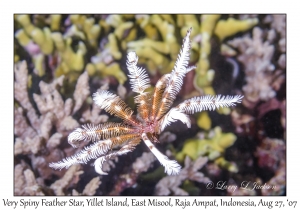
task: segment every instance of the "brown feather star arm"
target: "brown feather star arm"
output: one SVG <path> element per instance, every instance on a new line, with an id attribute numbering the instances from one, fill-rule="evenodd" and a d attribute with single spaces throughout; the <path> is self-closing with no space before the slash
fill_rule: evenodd
<path id="1" fill-rule="evenodd" d="M 172 105 L 177 95 L 180 90 L 183 83 L 183 79 L 188 70 L 189 71 L 193 69 L 195 67 L 188 67 L 189 56 L 190 44 L 190 39 L 191 27 L 187 32 L 187 34 L 184 39 L 183 42 L 180 52 L 177 59 L 175 63 L 174 69 L 172 70 L 170 78 L 168 81 L 167 86 L 165 90 L 162 98 L 162 102 L 158 111 L 156 118 L 156 120 L 159 120 L 169 109 Z"/>
<path id="2" fill-rule="evenodd" d="M 149 120 L 150 116 L 150 111 L 152 100 L 152 93 L 146 92 L 143 93 L 143 94 L 136 96 L 134 100 L 137 105 L 138 103 L 137 109 L 138 115 L 141 119 L 142 122 L 147 122 Z"/>
<path id="3" fill-rule="evenodd" d="M 145 70 L 145 69 L 138 67 L 137 68 L 138 57 L 135 52 L 129 52 L 127 56 L 127 62 L 126 62 L 129 73 L 128 77 L 130 78 L 130 82 L 132 90 L 137 93 L 140 94 L 135 97 L 135 103 L 139 105 L 137 109 L 139 114 L 143 121 L 147 121 L 149 118 L 149 104 L 151 101 L 151 94 L 148 92 L 144 92 L 146 89 L 150 87 L 150 81 L 148 75 Z"/>
<path id="4" fill-rule="evenodd" d="M 171 74 L 164 74 L 161 79 L 159 79 L 155 87 L 154 94 L 153 93 L 153 98 L 151 110 L 151 115 L 150 119 L 153 120 L 155 119 L 155 115 L 156 117 L 158 112 L 158 107 L 163 103 L 162 101 L 162 97 L 165 90 L 167 86 L 167 84 L 171 76 Z M 189 66 L 188 68 L 187 66 L 186 73 L 187 73 L 195 69 L 197 67 L 195 66 Z"/>
<path id="5" fill-rule="evenodd" d="M 114 158 L 121 155 L 127 154 L 128 152 L 132 152 L 135 148 L 141 141 L 141 139 L 140 137 L 136 137 L 128 142 L 128 144 L 124 145 L 123 146 L 121 149 L 115 152 L 112 152 L 104 156 L 102 156 L 96 159 L 94 163 L 95 171 L 99 174 L 103 175 L 107 175 L 107 173 L 102 170 L 104 162 Z"/>
<path id="6" fill-rule="evenodd" d="M 118 146 L 122 145 L 131 140 L 136 138 L 140 138 L 140 134 L 126 134 L 128 135 L 124 135 L 117 137 L 115 137 L 108 139 L 96 142 L 95 143 L 85 147 L 82 151 L 70 157 L 68 157 L 58 162 L 52 163 L 49 164 L 50 167 L 56 169 L 68 168 L 72 165 L 79 163 L 82 164 L 86 164 L 89 160 L 94 159 L 96 159 L 102 156 L 107 154 L 110 150 Z"/>
<path id="7" fill-rule="evenodd" d="M 113 137 L 126 134 L 133 133 L 135 130 L 124 124 L 120 123 L 107 122 L 109 123 L 105 123 L 97 125 L 87 124 L 82 126 L 82 128 L 78 128 L 73 131 L 73 132 L 69 134 L 68 138 L 68 142 L 71 146 L 72 145 L 75 149 L 79 143 L 82 141 L 95 141 L 103 139 L 107 139 Z"/>
<path id="8" fill-rule="evenodd" d="M 129 124 L 137 126 L 139 123 L 132 116 L 133 112 L 131 108 L 129 108 L 123 100 L 118 96 L 108 91 L 104 90 L 99 90 L 99 91 L 93 94 L 93 99 L 96 104 L 102 109 L 103 109 L 109 113 L 118 117 L 122 119 Z"/>
<path id="9" fill-rule="evenodd" d="M 167 83 L 171 75 L 172 74 L 164 74 L 157 82 L 154 90 L 152 104 L 151 109 L 151 113 L 150 120 L 154 120 L 158 112 L 159 107 L 161 103 L 163 94 L 167 85 Z"/>

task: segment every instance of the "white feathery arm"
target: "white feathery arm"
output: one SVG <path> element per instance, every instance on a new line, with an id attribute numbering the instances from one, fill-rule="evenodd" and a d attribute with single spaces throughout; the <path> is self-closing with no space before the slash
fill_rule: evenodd
<path id="1" fill-rule="evenodd" d="M 72 165 L 79 163 L 83 163 L 86 164 L 89 160 L 98 158 L 98 157 L 103 155 L 105 154 L 111 149 L 112 145 L 112 141 L 109 139 L 97 142 L 93 144 L 84 148 L 82 151 L 70 157 L 68 157 L 58 162 L 53 163 L 53 162 L 49 164 L 49 167 L 56 169 L 68 168 Z"/>
<path id="2" fill-rule="evenodd" d="M 135 52 L 129 52 L 127 56 L 127 62 L 126 62 L 129 73 L 128 76 L 130 79 L 131 89 L 132 87 L 133 92 L 135 92 L 139 94 L 134 99 L 135 103 L 138 104 L 138 111 L 139 115 L 144 121 L 149 119 L 149 114 L 150 114 L 148 110 L 149 102 L 149 92 L 144 92 L 149 86 L 150 88 L 150 80 L 147 73 L 146 73 L 145 69 L 137 67 L 138 57 Z"/>
<path id="3" fill-rule="evenodd" d="M 126 62 L 129 73 L 128 78 L 129 76 L 130 80 L 131 87 L 134 93 L 135 92 L 140 93 L 140 94 L 144 92 L 144 90 L 150 87 L 150 80 L 145 70 L 145 69 L 137 67 L 138 57 L 135 52 L 129 52 L 127 56 L 127 62 Z"/>
<path id="4" fill-rule="evenodd" d="M 102 170 L 103 166 L 103 163 L 108 160 L 116 157 L 122 155 L 126 154 L 129 152 L 133 151 L 135 148 L 135 146 L 139 144 L 141 140 L 140 138 L 135 138 L 137 139 L 132 140 L 126 145 L 124 146 L 119 150 L 115 152 L 113 152 L 107 155 L 97 158 L 94 163 L 95 170 L 98 174 L 102 175 L 106 175 L 109 173 L 107 173 Z"/>
<path id="5" fill-rule="evenodd" d="M 102 109 L 104 109 L 111 114 L 116 116 L 133 125 L 138 125 L 138 124 L 132 117 L 133 112 L 131 108 L 129 108 L 125 102 L 118 96 L 108 91 L 104 90 L 99 90 L 99 91 L 93 94 L 93 99 L 96 104 Z"/>
<path id="6" fill-rule="evenodd" d="M 188 114 L 192 114 L 196 112 L 199 112 L 207 110 L 211 111 L 222 107 L 227 107 L 234 106 L 238 103 L 241 103 L 243 97 L 242 95 L 226 96 L 219 95 L 215 96 L 209 95 L 204 95 L 206 96 L 195 97 L 187 100 L 179 104 L 176 108 L 177 108 L 181 111 Z"/>
<path id="7" fill-rule="evenodd" d="M 185 124 L 186 124 L 189 129 L 191 126 L 191 124 L 189 116 L 187 115 L 181 110 L 175 107 L 176 108 L 173 108 L 159 121 L 160 125 L 160 132 L 162 132 L 165 128 L 166 127 L 172 123 L 173 122 L 177 122 L 175 121 L 179 120 Z"/>
<path id="8" fill-rule="evenodd" d="M 177 162 L 178 161 L 173 160 L 169 160 L 167 156 L 163 155 L 153 144 L 149 139 L 145 133 L 144 134 L 143 132 L 142 137 L 145 143 L 152 153 L 154 154 L 161 164 L 162 165 L 163 165 L 165 169 L 165 173 L 166 173 L 169 175 L 175 175 L 179 174 L 181 167 Z"/>
<path id="9" fill-rule="evenodd" d="M 183 83 L 183 79 L 186 73 L 187 73 L 187 68 L 189 71 L 193 69 L 194 68 L 188 67 L 189 58 L 190 42 L 190 37 L 191 31 L 191 27 L 187 32 L 187 33 L 183 41 L 182 47 L 179 54 L 174 66 L 174 68 L 171 73 L 171 77 L 168 83 L 168 87 L 167 87 L 166 91 L 170 93 L 171 96 L 175 98 L 178 93 L 180 90 Z"/>
<path id="10" fill-rule="evenodd" d="M 184 39 L 183 42 L 180 52 L 174 66 L 174 68 L 170 74 L 170 77 L 167 83 L 167 86 L 165 90 L 162 98 L 162 102 L 158 111 L 156 118 L 157 120 L 161 118 L 168 110 L 172 105 L 183 84 L 183 80 L 185 75 L 187 71 L 191 71 L 195 67 L 188 67 L 189 56 L 190 44 L 190 34 L 192 29 L 190 28 L 187 32 L 187 34 Z"/>
<path id="11" fill-rule="evenodd" d="M 72 145 L 75 149 L 77 146 L 81 141 L 94 141 L 104 139 L 106 139 L 120 135 L 127 134 L 132 132 L 135 130 L 124 124 L 122 123 L 118 123 L 108 122 L 101 124 L 97 125 L 87 124 L 82 126 L 82 128 L 78 128 L 69 134 L 68 139 L 68 143 Z"/>
<path id="12" fill-rule="evenodd" d="M 93 94 L 93 99 L 96 104 L 102 109 L 104 109 L 110 106 L 113 101 L 115 101 L 118 96 L 106 90 L 100 90 Z"/>
<path id="13" fill-rule="evenodd" d="M 196 66 L 194 65 L 192 66 L 187 67 L 186 72 L 187 73 L 191 71 L 196 69 Z"/>

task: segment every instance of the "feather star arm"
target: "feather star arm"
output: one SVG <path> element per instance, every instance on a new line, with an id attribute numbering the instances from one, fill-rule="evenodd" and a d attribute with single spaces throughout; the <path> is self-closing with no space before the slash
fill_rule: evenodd
<path id="1" fill-rule="evenodd" d="M 151 110 L 151 114 L 150 119 L 153 121 L 158 111 L 159 106 L 161 103 L 162 97 L 168 81 L 171 75 L 172 74 L 166 74 L 161 77 L 156 84 L 153 95 L 152 105 Z"/>
<path id="2" fill-rule="evenodd" d="M 167 156 L 163 155 L 153 144 L 149 139 L 145 133 L 143 133 L 142 136 L 143 140 L 148 148 L 149 148 L 152 153 L 154 154 L 161 164 L 162 165 L 164 166 L 165 170 L 165 172 L 169 175 L 175 175 L 179 174 L 181 167 L 177 162 L 178 161 L 173 160 L 169 160 Z"/>
<path id="3" fill-rule="evenodd" d="M 140 94 L 135 97 L 135 103 L 138 104 L 138 112 L 140 116 L 144 121 L 149 119 L 149 106 L 151 99 L 150 95 L 151 96 L 148 92 L 143 91 L 149 87 L 150 87 L 150 81 L 145 69 L 144 69 L 137 67 L 138 57 L 135 52 L 129 52 L 127 58 L 127 68 L 129 72 L 129 75 L 131 87 L 133 91 L 138 93 Z"/>
<path id="4" fill-rule="evenodd" d="M 89 160 L 98 158 L 99 157 L 107 154 L 109 150 L 113 149 L 114 147 L 119 146 L 131 140 L 132 139 L 139 137 L 139 135 L 137 134 L 126 134 L 128 135 L 124 135 L 96 142 L 93 144 L 84 148 L 82 151 L 70 157 L 65 158 L 61 161 L 54 163 L 50 163 L 49 166 L 55 169 L 69 168 L 72 164 L 82 163 L 86 164 Z"/>
<path id="5" fill-rule="evenodd" d="M 128 77 L 130 78 L 130 82 L 131 86 L 133 92 L 141 93 L 145 92 L 143 91 L 149 87 L 150 87 L 150 81 L 145 69 L 137 67 L 138 57 L 135 52 L 129 52 L 127 56 L 127 62 L 126 62 L 129 73 Z"/>
<path id="6" fill-rule="evenodd" d="M 93 94 L 93 99 L 98 106 L 113 115 L 114 115 L 133 125 L 138 125 L 138 122 L 134 119 L 132 117 L 133 112 L 120 97 L 108 91 L 104 90 L 101 90 Z"/>
<path id="7" fill-rule="evenodd" d="M 183 79 L 187 71 L 191 71 L 195 67 L 190 67 L 188 68 L 189 55 L 190 45 L 190 38 L 191 28 L 190 28 L 187 33 L 183 41 L 183 44 L 179 55 L 175 63 L 174 69 L 172 70 L 170 78 L 167 84 L 167 86 L 163 95 L 162 102 L 158 111 L 156 118 L 158 120 L 162 117 L 164 113 L 166 113 L 173 103 L 177 95 L 180 90 L 183 83 Z"/>
<path id="8" fill-rule="evenodd" d="M 235 106 L 237 102 L 238 103 L 241 103 L 241 101 L 243 97 L 242 95 L 228 96 L 216 95 L 218 96 L 206 95 L 205 96 L 195 97 L 187 100 L 178 105 L 177 108 L 185 113 L 190 114 L 192 114 L 196 112 L 200 112 L 204 110 L 209 110 L 209 111 L 217 109 L 221 107 L 226 107 Z"/>
<path id="9" fill-rule="evenodd" d="M 107 173 L 102 170 L 103 166 L 103 163 L 108 160 L 116 157 L 122 155 L 126 154 L 129 152 L 133 151 L 138 144 L 139 144 L 141 140 L 140 137 L 138 137 L 132 140 L 126 145 L 122 147 L 119 151 L 110 153 L 110 154 L 100 157 L 97 159 L 96 159 L 94 163 L 95 169 L 96 172 L 101 175 L 107 175 Z"/>
<path id="10" fill-rule="evenodd" d="M 191 124 L 189 116 L 185 114 L 182 110 L 180 110 L 177 108 L 173 108 L 159 121 L 160 125 L 160 132 L 161 132 L 169 125 L 173 122 L 177 121 L 178 120 L 182 121 L 183 123 L 187 125 L 188 128 L 192 127 L 191 126 Z"/>
<path id="11" fill-rule="evenodd" d="M 121 123 L 117 123 L 107 122 L 109 123 L 105 123 L 98 125 L 93 125 L 91 124 L 83 125 L 82 128 L 78 128 L 68 135 L 68 143 L 74 147 L 75 149 L 80 142 L 81 141 L 94 141 L 104 139 L 106 139 L 120 135 L 122 135 L 135 132 L 134 131 L 134 129 L 133 129 L 128 126 Z"/>
<path id="12" fill-rule="evenodd" d="M 163 76 L 157 83 L 153 93 L 144 92 L 150 85 L 150 81 L 144 69 L 137 67 L 138 57 L 134 52 L 128 53 L 127 62 L 131 87 L 138 94 L 135 98 L 135 102 L 138 103 L 138 113 L 140 117 L 136 118 L 133 116 L 133 112 L 120 97 L 105 90 L 101 90 L 93 94 L 93 100 L 100 108 L 105 110 L 109 113 L 117 116 L 124 120 L 124 124 L 118 123 L 105 123 L 97 126 L 88 124 L 74 130 L 68 137 L 69 142 L 74 148 L 82 141 L 91 141 L 100 140 L 86 147 L 80 152 L 72 156 L 55 163 L 50 163 L 49 166 L 55 169 L 69 168 L 73 164 L 81 163 L 86 164 L 90 159 L 95 159 L 95 170 L 100 174 L 108 174 L 102 171 L 103 163 L 108 159 L 131 152 L 142 139 L 150 150 L 164 167 L 165 171 L 168 175 L 174 175 L 179 174 L 181 167 L 175 160 L 170 160 L 155 147 L 152 142 L 158 142 L 156 135 L 163 131 L 165 127 L 178 120 L 190 127 L 191 123 L 188 115 L 205 110 L 215 110 L 216 108 L 234 106 L 242 100 L 243 96 L 238 95 L 236 96 L 205 96 L 195 97 L 185 101 L 174 108 L 170 109 L 182 85 L 185 74 L 194 69 L 196 66 L 188 66 L 189 53 L 190 47 L 190 37 L 191 29 L 189 29 L 186 36 L 183 41 L 183 45 L 176 61 L 175 66 L 171 73 Z M 115 150 L 117 147 L 121 147 L 121 149 Z"/>
<path id="13" fill-rule="evenodd" d="M 85 147 L 85 149 L 78 153 L 70 157 L 68 157 L 58 162 L 49 164 L 50 167 L 56 169 L 68 168 L 72 165 L 79 163 L 84 163 L 86 164 L 90 159 L 94 159 L 107 153 L 112 147 L 112 142 L 109 138 L 108 140 L 100 141 L 93 144 L 89 146 Z"/>
<path id="14" fill-rule="evenodd" d="M 187 100 L 180 104 L 176 107 L 172 108 L 159 122 L 160 122 L 160 132 L 161 132 L 169 125 L 173 122 L 180 120 L 190 128 L 190 120 L 188 115 L 185 114 L 192 114 L 196 112 L 200 112 L 206 110 L 215 110 L 216 108 L 234 106 L 237 104 L 235 103 L 240 103 L 243 96 L 239 95 L 233 96 L 223 96 L 219 95 L 215 96 L 208 95 L 206 96 L 195 97 Z"/>

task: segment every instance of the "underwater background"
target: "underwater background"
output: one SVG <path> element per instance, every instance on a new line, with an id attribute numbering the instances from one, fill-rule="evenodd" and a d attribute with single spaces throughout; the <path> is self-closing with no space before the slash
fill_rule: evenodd
<path id="1" fill-rule="evenodd" d="M 157 15 L 137 14 L 58 15 L 23 15 L 15 14 L 14 19 L 14 157 L 14 195 L 285 195 L 286 187 L 286 14 L 247 15 L 181 14 L 177 15 L 161 14 Z M 134 109 L 134 95 L 131 90 L 127 75 L 126 60 L 127 52 L 135 51 L 139 57 L 138 65 L 144 67 L 149 75 L 152 87 L 163 74 L 171 72 L 179 52 L 183 38 L 190 27 L 192 27 L 190 65 L 197 65 L 196 70 L 188 73 L 174 105 L 194 96 L 209 94 L 244 95 L 242 103 L 232 108 L 224 108 L 214 112 L 205 111 L 191 116 L 192 125 L 190 129 L 180 122 L 172 123 L 160 137 L 160 144 L 156 144 L 157 148 L 169 157 L 178 161 L 183 168 L 179 176 L 167 176 L 162 167 L 145 145 L 141 144 L 132 152 L 108 162 L 105 167 L 108 175 L 98 175 L 90 162 L 85 165 L 75 165 L 66 170 L 54 170 L 47 165 L 74 154 L 85 146 L 74 149 L 67 141 L 68 134 L 81 125 L 88 123 L 119 122 L 117 118 L 110 115 L 93 104 L 91 95 L 100 88 L 109 90 L 117 94 Z"/>

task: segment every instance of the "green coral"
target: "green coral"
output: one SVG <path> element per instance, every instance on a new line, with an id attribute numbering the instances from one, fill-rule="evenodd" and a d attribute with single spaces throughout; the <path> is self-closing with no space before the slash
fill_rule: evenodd
<path id="1" fill-rule="evenodd" d="M 56 70 L 56 77 L 58 77 L 61 75 L 69 73 L 71 71 L 75 71 L 80 72 L 83 70 L 84 64 L 84 55 L 86 54 L 87 50 L 83 42 L 80 41 L 78 44 L 78 48 L 76 52 L 72 49 L 71 45 L 72 43 L 72 39 L 70 38 L 64 38 L 61 33 L 57 32 L 53 33 L 52 34 L 52 38 L 54 41 L 57 50 L 62 60 L 60 64 Z"/>
<path id="2" fill-rule="evenodd" d="M 99 75 L 102 77 L 110 75 L 115 77 L 118 81 L 121 84 L 125 84 L 124 83 L 127 79 L 126 75 L 124 73 L 117 62 L 111 62 L 115 60 L 120 60 L 122 56 L 121 52 L 119 51 L 117 38 L 114 33 L 110 33 L 108 36 L 108 42 L 105 47 L 105 50 L 101 52 L 103 53 L 99 53 L 93 58 L 95 58 L 92 62 L 87 64 L 86 69 L 88 72 L 89 76 Z"/>
<path id="3" fill-rule="evenodd" d="M 44 27 L 42 31 L 40 28 L 34 26 L 30 21 L 29 15 L 18 15 L 17 18 L 18 22 L 23 26 L 24 30 L 27 34 L 40 48 L 43 53 L 47 55 L 51 54 L 53 50 L 53 42 L 51 38 L 51 32 L 49 28 L 48 27 Z"/>
<path id="4" fill-rule="evenodd" d="M 178 53 L 180 47 L 177 41 L 175 34 L 175 29 L 173 25 L 169 23 L 160 16 L 158 15 L 153 15 L 147 19 L 145 17 L 145 22 L 141 22 L 144 28 L 148 25 L 149 26 L 147 30 L 151 30 L 154 26 L 157 29 L 147 33 L 150 38 L 146 38 L 141 40 L 129 42 L 127 45 L 129 51 L 135 51 L 140 58 L 145 61 L 147 65 L 147 69 L 149 69 L 150 73 L 155 74 L 158 69 L 162 74 L 167 73 L 171 71 L 176 60 Z M 157 31 L 162 38 L 162 41 L 154 40 L 153 41 L 153 37 L 158 38 Z M 171 61 L 170 61 L 166 55 L 170 55 Z"/>
<path id="5" fill-rule="evenodd" d="M 209 71 L 210 66 L 209 61 L 209 57 L 211 50 L 211 46 L 210 42 L 214 27 L 215 27 L 216 23 L 220 16 L 221 15 L 202 15 L 201 18 L 201 30 L 200 28 L 201 36 L 201 44 L 198 63 L 197 64 L 196 73 L 194 81 L 195 87 L 202 88 L 204 94 L 210 94 L 215 91 L 211 91 L 211 89 L 205 89 L 205 87 L 209 87 L 210 86 L 214 76 L 214 71 L 212 70 Z M 210 90 L 210 93 L 208 93 L 208 90 Z"/>
<path id="6" fill-rule="evenodd" d="M 209 130 L 211 128 L 211 124 L 212 124 L 211 120 L 208 114 L 208 112 L 202 112 L 198 114 L 197 119 L 197 123 L 198 127 L 199 127 L 205 130 Z"/>
<path id="7" fill-rule="evenodd" d="M 180 47 L 180 43 L 187 30 L 192 27 L 191 42 L 191 65 L 196 64 L 195 74 L 193 80 L 193 85 L 198 92 L 194 91 L 191 95 L 207 94 L 215 95 L 215 91 L 212 85 L 215 75 L 215 70 L 211 68 L 210 62 L 211 52 L 211 43 L 215 35 L 220 43 L 220 53 L 233 56 L 234 51 L 222 43 L 224 39 L 237 33 L 245 31 L 257 24 L 257 18 L 241 20 L 230 17 L 226 19 L 221 19 L 221 15 L 207 14 L 203 15 L 183 14 L 173 15 L 167 14 L 153 15 L 141 14 L 135 15 L 131 14 L 95 15 L 62 15 L 56 14 L 54 15 L 14 15 L 17 25 L 15 36 L 19 44 L 26 50 L 33 46 L 39 46 L 40 53 L 29 53 L 34 66 L 34 72 L 40 76 L 44 75 L 49 66 L 55 77 L 63 75 L 67 76 L 70 82 L 75 82 L 82 71 L 87 70 L 90 76 L 104 77 L 109 75 L 115 77 L 121 85 L 127 81 L 125 69 L 126 52 L 135 51 L 139 57 L 139 65 L 145 66 L 153 77 L 170 72 L 176 61 Z M 197 116 L 197 125 L 204 130 L 210 130 L 212 122 L 207 112 Z M 222 114 L 229 114 L 231 109 L 225 108 L 217 111 Z M 23 59 L 21 55 L 15 54 L 14 59 L 18 60 Z"/>
<path id="8" fill-rule="evenodd" d="M 82 15 L 71 15 L 70 18 L 73 24 L 74 24 L 80 29 L 83 31 L 84 39 L 87 39 L 91 47 L 97 47 L 98 42 L 97 41 L 101 31 L 101 28 L 99 24 L 95 24 L 95 19 L 93 18 L 87 18 L 86 16 Z"/>
<path id="9" fill-rule="evenodd" d="M 39 76 L 43 76 L 45 73 L 44 63 L 45 55 L 51 55 L 54 49 L 53 41 L 51 38 L 51 31 L 49 27 L 45 27 L 41 29 L 35 26 L 31 23 L 29 15 L 18 15 L 17 14 L 16 19 L 18 22 L 23 28 L 24 29 L 19 29 L 15 34 L 16 39 L 18 40 L 21 46 L 26 47 L 32 43 L 36 43 L 39 47 L 41 52 L 32 56 L 35 70 Z"/>
<path id="10" fill-rule="evenodd" d="M 182 150 L 176 154 L 176 159 L 181 162 L 182 162 L 187 154 L 191 159 L 195 160 L 200 156 L 206 156 L 220 166 L 232 172 L 237 172 L 237 168 L 234 164 L 229 162 L 225 160 L 223 156 L 226 149 L 233 145 L 236 140 L 236 136 L 231 133 L 222 133 L 221 127 L 215 127 L 211 133 L 209 138 L 208 136 L 204 139 L 200 139 L 196 138 L 190 139 L 185 140 Z"/>
<path id="11" fill-rule="evenodd" d="M 220 40 L 221 41 L 228 37 L 233 35 L 239 32 L 243 32 L 248 30 L 255 26 L 258 22 L 258 19 L 256 18 L 251 19 L 239 20 L 233 18 L 229 18 L 226 20 L 220 20 L 217 24 L 215 29 L 214 32 L 218 37 Z"/>
<path id="12" fill-rule="evenodd" d="M 50 15 L 50 27 L 51 31 L 58 31 L 60 28 L 60 24 L 62 16 L 63 15 L 57 14 L 52 14 L 54 15 Z"/>
<path id="13" fill-rule="evenodd" d="M 210 69 L 209 57 L 211 52 L 211 40 L 213 33 L 218 37 L 220 41 L 223 41 L 226 37 L 231 36 L 239 32 L 242 32 L 248 30 L 257 24 L 259 22 L 255 17 L 254 19 L 238 20 L 233 18 L 229 18 L 226 20 L 219 20 L 220 15 L 201 15 L 201 42 L 199 59 L 197 64 L 196 75 L 194 79 L 194 83 L 195 87 L 204 92 L 204 94 L 211 94 L 214 92 L 212 88 L 210 88 L 214 76 L 214 70 Z"/>
<path id="14" fill-rule="evenodd" d="M 94 64 L 91 63 L 87 64 L 86 69 L 89 75 L 94 75 L 98 72 L 102 78 L 103 77 L 108 76 L 108 75 L 113 76 L 117 79 L 120 84 L 124 84 L 124 83 L 127 79 L 126 75 L 124 73 L 121 69 L 118 63 L 113 63 L 109 65 L 106 65 L 102 62 Z"/>
<path id="15" fill-rule="evenodd" d="M 23 29 L 18 29 L 20 30 L 16 31 L 15 36 L 18 41 L 19 42 L 21 46 L 25 47 L 29 44 L 31 40 L 30 38 Z"/>
<path id="16" fill-rule="evenodd" d="M 65 75 L 76 78 L 76 76 L 86 68 L 88 69 L 91 76 L 102 75 L 114 75 L 120 83 L 124 83 L 126 80 L 120 72 L 116 73 L 108 72 L 107 68 L 115 62 L 120 66 L 120 62 L 124 57 L 124 51 L 135 51 L 140 58 L 139 63 L 146 66 L 152 75 L 156 75 L 159 71 L 162 75 L 171 71 L 177 58 L 180 47 L 179 43 L 189 27 L 193 28 L 191 36 L 192 40 L 191 62 L 197 64 L 196 74 L 194 78 L 194 86 L 200 93 L 207 94 L 214 94 L 214 90 L 211 85 L 214 78 L 214 70 L 210 68 L 209 60 L 211 49 L 211 40 L 214 33 L 221 41 L 225 38 L 239 32 L 244 31 L 252 27 L 257 23 L 257 19 L 238 20 L 230 17 L 226 20 L 220 20 L 220 15 L 197 15 L 189 14 L 185 15 L 181 14 L 175 15 L 164 14 L 158 15 L 135 15 L 131 14 L 97 15 L 99 16 L 73 14 L 68 16 L 57 14 L 52 15 L 37 15 L 33 16 L 27 15 L 15 15 L 15 20 L 19 23 L 20 29 L 16 31 L 15 36 L 20 44 L 25 48 L 33 42 L 39 46 L 41 53 L 38 57 L 32 55 L 36 71 L 40 77 L 45 74 L 46 56 L 57 57 L 59 62 L 55 67 L 55 76 Z M 98 54 L 104 52 L 103 60 L 94 61 L 90 58 Z M 98 49 L 100 43 L 98 41 L 106 37 L 108 40 L 103 49 Z M 144 38 L 137 40 L 140 29 L 145 34 Z M 16 60 L 20 59 L 20 56 L 16 55 Z M 116 70 L 122 68 L 112 68 Z M 200 36 L 201 41 L 197 40 Z"/>
<path id="17" fill-rule="evenodd" d="M 47 61 L 59 61 L 51 68 L 54 68 L 54 77 L 65 75 L 69 78 L 69 82 L 76 81 L 81 72 L 86 68 L 91 75 L 97 75 L 104 76 L 111 75 L 117 78 L 120 84 L 124 84 L 127 78 L 121 69 L 119 63 L 113 62 L 122 59 L 122 54 L 119 48 L 120 45 L 126 46 L 122 41 L 127 42 L 136 38 L 136 30 L 130 31 L 129 35 L 123 40 L 125 31 L 133 27 L 133 22 L 124 22 L 122 16 L 118 15 L 113 15 L 106 19 L 112 20 L 105 25 L 102 20 L 98 21 L 93 17 L 86 15 L 74 15 L 67 16 L 70 21 L 70 26 L 64 31 L 61 24 L 63 17 L 62 15 L 37 15 L 33 17 L 38 21 L 32 21 L 30 15 L 15 15 L 15 19 L 19 27 L 16 31 L 15 36 L 21 46 L 27 50 L 32 49 L 28 51 L 31 56 L 34 65 L 35 73 L 42 77 L 45 73 L 45 66 L 54 65 L 44 63 Z M 112 27 L 116 27 L 113 33 L 107 34 L 108 42 L 105 47 L 105 51 L 112 57 L 111 61 L 107 62 L 107 56 L 103 61 L 89 63 L 86 59 L 87 52 L 93 48 L 96 50 L 99 44 L 99 39 L 102 29 L 107 33 Z M 20 55 L 15 55 L 15 61 L 20 59 Z M 132 14 L 125 18 L 132 18 Z"/>

